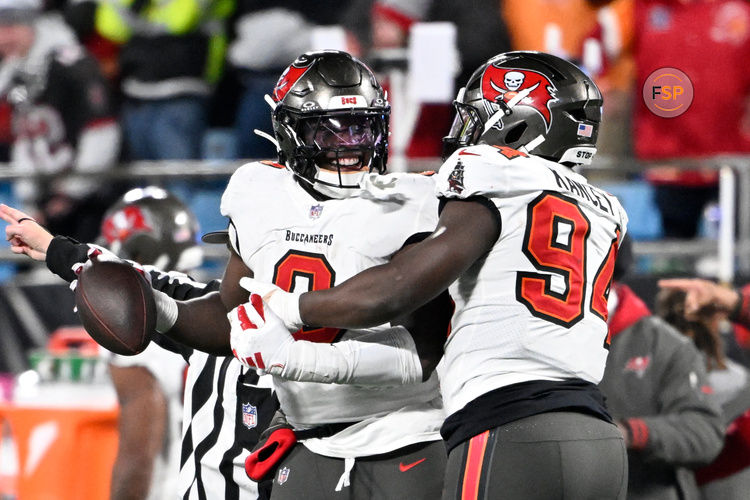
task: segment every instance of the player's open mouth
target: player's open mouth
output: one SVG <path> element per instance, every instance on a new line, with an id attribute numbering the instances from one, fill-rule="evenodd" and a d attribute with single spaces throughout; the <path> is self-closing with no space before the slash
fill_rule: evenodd
<path id="1" fill-rule="evenodd" d="M 325 158 L 331 167 L 338 167 L 342 172 L 349 171 L 357 171 L 361 169 L 362 165 L 362 159 L 360 155 L 356 155 L 352 156 L 332 157 Z"/>

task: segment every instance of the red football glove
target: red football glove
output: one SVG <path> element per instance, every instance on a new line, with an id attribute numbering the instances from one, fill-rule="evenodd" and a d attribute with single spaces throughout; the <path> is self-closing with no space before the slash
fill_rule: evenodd
<path id="1" fill-rule="evenodd" d="M 249 478 L 257 482 L 272 478 L 278 466 L 295 445 L 297 441 L 294 431 L 281 413 L 277 413 L 268 429 L 262 433 L 259 442 L 245 461 L 245 470 Z"/>

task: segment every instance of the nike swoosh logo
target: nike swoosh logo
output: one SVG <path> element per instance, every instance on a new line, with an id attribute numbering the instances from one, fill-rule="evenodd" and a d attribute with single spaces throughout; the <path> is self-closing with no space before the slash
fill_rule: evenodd
<path id="1" fill-rule="evenodd" d="M 462 151 L 464 150 L 460 151 L 459 151 L 458 155 L 460 156 L 463 155 L 480 156 L 480 154 L 470 152 Z"/>
<path id="2" fill-rule="evenodd" d="M 406 465 L 401 462 L 399 465 L 399 469 L 401 472 L 405 472 L 426 460 L 426 458 L 423 458 L 417 461 Z"/>

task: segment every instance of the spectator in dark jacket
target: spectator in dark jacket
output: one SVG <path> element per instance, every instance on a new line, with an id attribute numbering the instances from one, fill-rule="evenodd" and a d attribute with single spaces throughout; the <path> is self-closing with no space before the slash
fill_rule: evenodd
<path id="1" fill-rule="evenodd" d="M 710 463 L 722 449 L 724 430 L 721 410 L 705 395 L 708 388 L 703 359 L 692 342 L 662 320 L 652 315 L 648 308 L 626 285 L 614 282 L 609 297 L 610 354 L 600 388 L 606 397 L 609 410 L 623 433 L 628 448 L 629 468 L 628 499 L 699 499 L 700 495 L 691 468 Z M 624 259 L 618 258 L 614 279 L 622 279 Z"/>
<path id="2" fill-rule="evenodd" d="M 659 315 L 685 335 L 691 338 L 703 355 L 708 373 L 708 381 L 712 390 L 708 397 L 721 406 L 724 414 L 724 421 L 728 427 L 724 447 L 717 459 L 707 466 L 696 470 L 696 478 L 705 499 L 746 500 L 750 486 L 750 373 L 747 368 L 726 356 L 721 331 L 723 326 L 730 327 L 721 312 L 714 310 L 692 315 L 690 319 L 686 317 L 684 308 L 686 292 L 674 289 L 662 289 L 657 296 L 656 310 Z"/>

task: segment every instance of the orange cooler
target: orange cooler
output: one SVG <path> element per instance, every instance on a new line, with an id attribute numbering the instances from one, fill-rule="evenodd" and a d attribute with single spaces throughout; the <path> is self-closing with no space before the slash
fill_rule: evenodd
<path id="1" fill-rule="evenodd" d="M 3 485 L 5 498 L 16 496 L 20 500 L 105 500 L 109 498 L 110 476 L 117 449 L 117 407 L 103 408 L 79 408 L 28 406 L 17 403 L 0 403 L 0 421 L 5 420 L 9 426 L 17 452 L 17 478 L 6 478 Z"/>

